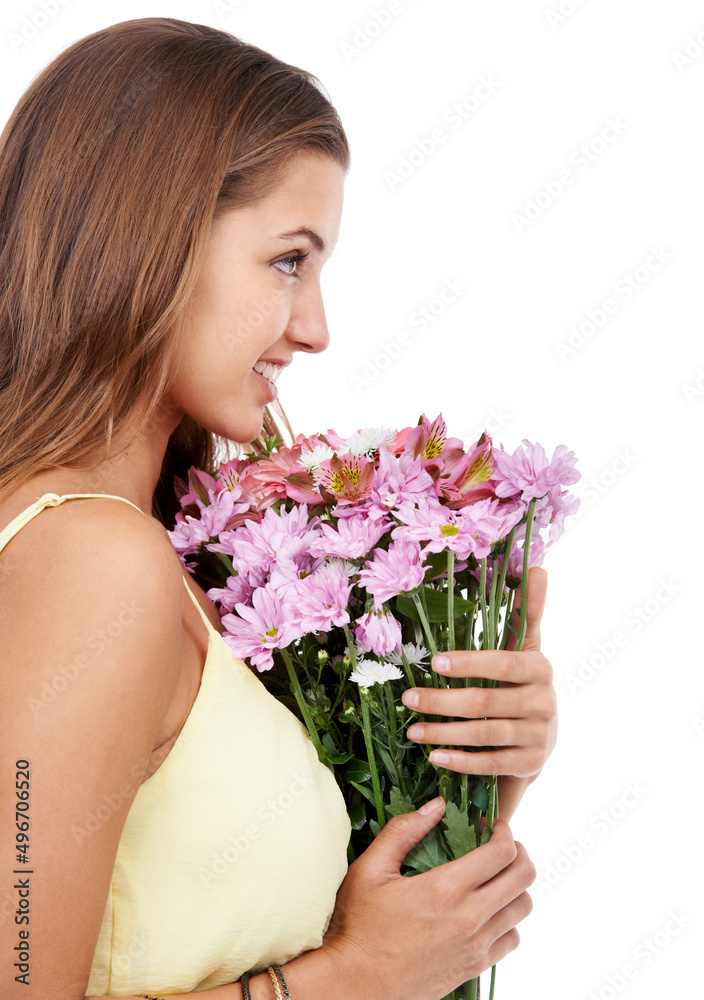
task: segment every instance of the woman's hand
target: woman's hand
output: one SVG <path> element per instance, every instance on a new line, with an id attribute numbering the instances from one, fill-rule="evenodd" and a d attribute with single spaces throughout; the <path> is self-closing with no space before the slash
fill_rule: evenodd
<path id="1" fill-rule="evenodd" d="M 497 818 L 489 841 L 464 856 L 412 877 L 402 877 L 399 868 L 408 851 L 442 818 L 444 801 L 435 799 L 424 816 L 419 810 L 392 818 L 367 850 L 351 865 L 338 893 L 335 909 L 321 949 L 308 953 L 285 966 L 292 996 L 342 995 L 359 1000 L 439 1000 L 464 982 L 477 976 L 517 947 L 520 938 L 515 926 L 531 912 L 533 902 L 526 891 L 537 874 L 522 844 L 514 842 L 508 823 Z M 298 980 L 302 989 L 293 990 Z"/>
<path id="2" fill-rule="evenodd" d="M 557 731 L 557 710 L 550 663 L 540 651 L 540 625 L 547 592 L 547 572 L 534 566 L 529 572 L 527 615 L 527 629 L 521 652 L 515 652 L 515 640 L 512 634 L 505 651 L 454 651 L 433 657 L 433 669 L 445 676 L 495 679 L 499 682 L 496 688 L 411 688 L 401 697 L 406 706 L 418 712 L 452 717 L 463 721 L 416 723 L 407 730 L 407 737 L 418 742 L 455 746 L 498 747 L 496 750 L 471 752 L 455 749 L 434 750 L 430 756 L 431 762 L 461 773 L 507 775 L 515 779 L 532 779 L 539 773 L 554 748 Z M 519 587 L 514 604 L 512 623 L 517 632 L 521 592 Z M 441 659 L 448 665 L 441 669 Z"/>

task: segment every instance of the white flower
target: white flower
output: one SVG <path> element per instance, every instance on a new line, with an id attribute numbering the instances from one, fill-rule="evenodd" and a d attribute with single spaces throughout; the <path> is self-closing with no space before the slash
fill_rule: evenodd
<path id="1" fill-rule="evenodd" d="M 313 473 L 317 470 L 321 463 L 333 457 L 336 452 L 327 445 L 316 445 L 312 450 L 304 450 L 301 455 L 298 461 L 308 472 Z"/>
<path id="2" fill-rule="evenodd" d="M 395 432 L 388 428 L 363 428 L 346 439 L 344 448 L 355 455 L 369 455 L 380 448 L 390 445 L 395 440 Z"/>
<path id="3" fill-rule="evenodd" d="M 429 654 L 429 651 L 421 645 L 416 645 L 412 643 L 405 643 L 402 647 L 404 654 L 409 665 L 413 665 L 425 667 L 425 661 Z M 395 650 L 388 654 L 388 660 L 396 665 L 401 666 L 403 662 L 401 655 Z"/>
<path id="4" fill-rule="evenodd" d="M 332 575 L 343 575 L 347 573 L 351 575 L 360 573 L 359 567 L 353 562 L 342 558 L 334 557 L 328 557 L 324 563 L 320 565 L 316 571 L 318 573 L 328 573 Z"/>
<path id="5" fill-rule="evenodd" d="M 349 678 L 361 687 L 367 688 L 377 683 L 384 683 L 388 681 L 403 678 L 403 672 L 393 665 L 384 661 L 364 660 L 358 661 L 356 670 L 350 673 Z"/>

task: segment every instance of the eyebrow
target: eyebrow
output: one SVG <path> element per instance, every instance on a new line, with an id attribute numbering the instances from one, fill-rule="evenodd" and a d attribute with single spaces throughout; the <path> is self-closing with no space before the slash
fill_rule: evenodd
<path id="1" fill-rule="evenodd" d="M 326 245 L 324 241 L 318 233 L 308 228 L 300 228 L 299 230 L 279 234 L 278 239 L 288 240 L 303 236 L 308 238 L 318 252 L 322 253 L 326 250 Z"/>

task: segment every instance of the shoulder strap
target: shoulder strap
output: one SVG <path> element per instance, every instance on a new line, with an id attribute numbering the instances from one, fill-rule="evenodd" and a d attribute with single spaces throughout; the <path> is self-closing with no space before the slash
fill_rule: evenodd
<path id="1" fill-rule="evenodd" d="M 183 580 L 186 590 L 189 595 L 209 633 L 214 632 L 218 635 L 217 631 L 209 620 L 199 603 L 186 577 L 184 575 Z"/>
<path id="2" fill-rule="evenodd" d="M 39 498 L 10 522 L 0 533 L 0 552 L 13 536 L 40 512 L 49 506 L 58 506 L 65 500 L 86 497 L 103 497 L 117 499 L 130 504 L 142 513 L 140 509 L 124 498 L 111 495 L 99 494 L 72 494 L 60 496 L 53 493 L 46 493 Z"/>

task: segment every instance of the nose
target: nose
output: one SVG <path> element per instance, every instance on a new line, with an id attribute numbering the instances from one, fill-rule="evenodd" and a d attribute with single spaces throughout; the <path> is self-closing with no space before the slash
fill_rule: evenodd
<path id="1" fill-rule="evenodd" d="M 321 289 L 319 282 L 310 282 L 305 290 L 301 290 L 300 294 L 292 308 L 286 334 L 294 349 L 304 351 L 308 353 L 318 353 L 324 351 L 328 346 L 330 341 Z"/>

